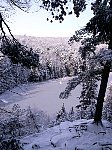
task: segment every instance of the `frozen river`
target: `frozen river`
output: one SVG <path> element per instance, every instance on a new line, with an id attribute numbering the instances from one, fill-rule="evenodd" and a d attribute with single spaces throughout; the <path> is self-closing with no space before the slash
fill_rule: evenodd
<path id="1" fill-rule="evenodd" d="M 80 94 L 81 88 L 81 86 L 79 86 L 73 91 L 71 97 L 70 95 L 68 99 L 60 99 L 59 96 L 60 92 L 64 91 L 64 90 L 69 79 L 72 79 L 67 77 L 67 78 L 60 79 L 47 81 L 45 82 L 31 84 L 27 84 L 19 86 L 15 88 L 10 91 L 7 91 L 0 96 L 0 100 L 5 102 L 5 105 L 8 105 L 8 107 L 12 107 L 15 103 L 18 103 L 21 107 L 22 108 L 26 108 L 29 106 L 31 106 L 31 108 L 38 109 L 45 111 L 46 113 L 51 115 L 55 113 L 59 110 L 60 110 L 64 102 L 67 111 L 69 111 L 72 106 L 75 108 L 75 107 L 78 103 L 78 98 Z"/>
<path id="2" fill-rule="evenodd" d="M 46 113 L 50 115 L 54 114 L 59 110 L 60 110 L 64 102 L 67 111 L 68 111 L 73 107 L 75 108 L 76 105 L 79 104 L 79 100 L 78 98 L 80 95 L 81 87 L 80 85 L 76 87 L 76 89 L 72 91 L 72 95 L 67 99 L 60 99 L 59 96 L 60 92 L 64 91 L 65 88 L 67 83 L 71 78 L 67 78 L 69 77 L 66 78 L 53 80 L 51 80 L 44 82 L 39 83 L 27 84 L 21 85 L 15 88 L 10 91 L 7 91 L 0 96 L 0 101 L 4 101 L 5 102 L 4 105 L 11 107 L 16 103 L 18 103 L 21 107 L 22 108 L 28 108 L 28 106 L 29 106 L 34 109 L 37 109 L 45 111 Z M 112 81 L 112 74 L 110 74 L 109 83 Z"/>

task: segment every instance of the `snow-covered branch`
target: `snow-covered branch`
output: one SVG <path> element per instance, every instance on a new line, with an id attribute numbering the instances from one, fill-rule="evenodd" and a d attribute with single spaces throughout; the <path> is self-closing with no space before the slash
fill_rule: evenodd
<path id="1" fill-rule="evenodd" d="M 92 77 L 98 75 L 102 74 L 102 69 L 97 69 L 99 70 L 94 69 L 96 70 L 89 70 L 85 72 L 80 73 L 79 75 L 72 79 L 67 83 L 67 87 L 66 87 L 64 92 L 61 92 L 60 96 L 59 97 L 63 99 L 65 98 L 69 98 L 68 97 L 71 93 L 71 91 L 75 89 L 77 85 L 78 85 L 84 81 L 86 78 L 86 80 L 92 76 Z"/>

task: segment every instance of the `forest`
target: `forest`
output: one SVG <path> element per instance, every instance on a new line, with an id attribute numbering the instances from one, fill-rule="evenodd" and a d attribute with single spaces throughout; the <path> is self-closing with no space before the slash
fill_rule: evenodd
<path id="1" fill-rule="evenodd" d="M 29 106 L 24 109 L 17 103 L 13 103 L 12 108 L 8 109 L 8 99 L 0 99 L 0 149 L 3 150 L 37 149 L 50 150 L 54 149 L 71 150 L 87 150 L 101 150 L 112 149 L 112 86 L 111 82 L 108 83 L 112 68 L 111 64 L 112 60 L 112 0 L 91 0 L 91 4 L 89 4 L 87 0 L 75 0 L 71 1 L 67 0 L 43 0 L 39 1 L 25 0 L 22 1 L 10 0 L 6 1 L 0 2 L 0 33 L 1 31 L 0 40 L 0 96 L 4 96 L 8 90 L 14 94 L 14 88 L 26 85 L 30 87 L 31 84 L 41 86 L 41 84 L 48 85 L 48 82 L 59 81 L 69 78 L 66 86 L 59 94 L 60 101 L 64 99 L 65 101 L 75 90 L 77 86 L 81 85 L 81 91 L 78 97 L 79 101 L 76 106 L 67 111 L 64 102 L 59 111 L 54 116 L 50 116 L 42 110 L 34 110 Z M 7 17 L 7 12 L 13 11 L 19 9 L 24 12 L 30 13 L 31 6 L 38 6 L 38 8 L 45 10 L 50 13 L 50 17 L 44 19 L 52 24 L 56 21 L 62 24 L 67 16 L 74 15 L 77 19 L 87 9 L 87 5 L 89 5 L 94 16 L 80 29 L 74 32 L 73 36 L 60 38 L 56 37 L 52 38 L 46 37 L 42 38 L 38 37 L 17 35 L 13 35 L 6 19 Z M 78 144 L 86 138 L 85 143 Z M 20 91 L 15 91 L 18 96 Z M 93 134 L 95 140 L 91 139 Z M 87 144 L 88 135 L 90 138 Z M 45 89 L 43 85 L 43 92 Z M 7 30 L 9 35 L 8 36 L 6 30 Z M 46 139 L 47 135 L 49 139 Z M 55 94 L 54 99 L 55 101 Z"/>

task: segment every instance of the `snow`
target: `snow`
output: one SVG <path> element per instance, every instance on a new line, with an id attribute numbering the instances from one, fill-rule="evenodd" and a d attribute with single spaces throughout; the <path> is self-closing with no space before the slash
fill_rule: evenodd
<path id="1" fill-rule="evenodd" d="M 38 109 L 46 112 L 47 114 L 52 115 L 59 111 L 64 103 L 66 110 L 68 111 L 73 107 L 75 108 L 79 101 L 78 98 L 80 94 L 81 88 L 80 84 L 73 92 L 71 96 L 67 99 L 60 99 L 59 96 L 60 92 L 64 91 L 68 81 L 69 79 L 70 81 L 71 77 L 67 77 L 60 79 L 56 79 L 38 83 L 28 84 L 21 85 L 12 89 L 9 91 L 7 91 L 1 95 L 0 96 L 0 101 L 3 100 L 8 103 L 2 103 L 2 106 L 8 106 L 9 110 L 15 103 L 18 103 L 19 104 L 21 108 L 28 108 L 29 105 L 32 109 Z"/>
<path id="2" fill-rule="evenodd" d="M 78 85 L 72 92 L 68 99 L 60 99 L 59 96 L 60 92 L 63 92 L 65 89 L 67 85 L 67 82 L 73 77 L 66 77 L 64 78 L 56 79 L 38 83 L 26 84 L 20 85 L 14 88 L 9 91 L 7 91 L 0 95 L 0 106 L 6 106 L 10 109 L 16 103 L 18 103 L 19 104 L 21 108 L 28 108 L 29 105 L 32 109 L 38 109 L 43 111 L 52 116 L 53 115 L 60 110 L 64 102 L 64 105 L 67 111 L 69 111 L 73 106 L 75 110 L 75 106 L 80 103 L 78 97 L 80 96 L 81 86 L 82 85 Z M 112 80 L 112 73 L 110 73 L 109 80 L 109 84 Z"/>
<path id="3" fill-rule="evenodd" d="M 35 149 L 44 150 L 97 150 L 112 150 L 112 123 L 106 122 L 108 121 L 103 121 L 103 126 L 94 124 L 92 120 L 88 120 L 82 119 L 84 120 L 78 120 L 73 122 L 65 121 L 67 122 L 62 122 L 60 125 L 49 128 L 39 133 L 36 133 L 29 136 L 24 137 L 20 139 L 23 146 L 24 150 L 37 150 Z M 74 90 L 72 94 L 69 98 L 64 100 L 60 100 L 59 97 L 60 92 L 64 90 L 66 86 L 66 84 L 71 78 L 67 77 L 66 78 L 54 80 L 38 83 L 19 85 L 20 86 L 14 88 L 9 91 L 7 91 L 1 95 L 0 96 L 0 104 L 4 105 L 9 108 L 11 108 L 15 103 L 19 104 L 21 108 L 25 108 L 29 106 L 31 106 L 31 108 L 40 109 L 46 112 L 51 115 L 52 114 L 57 112 L 61 108 L 63 103 L 64 103 L 67 110 L 69 110 L 73 106 L 75 107 L 78 103 L 78 98 L 76 98 L 80 95 L 81 87 L 80 85 Z M 110 74 L 110 76 L 109 83 L 112 79 L 112 74 Z"/>
<path id="4" fill-rule="evenodd" d="M 34 149 L 45 150 L 54 150 L 52 149 L 59 150 L 111 150 L 112 148 L 112 123 L 106 122 L 108 121 L 103 121 L 103 126 L 94 124 L 93 121 L 94 120 L 88 120 L 82 119 L 84 120 L 79 120 L 72 122 L 68 122 L 70 121 L 63 122 L 59 125 L 48 129 L 40 133 L 34 134 L 23 138 L 21 141 L 24 147 L 24 150 L 30 150 Z"/>

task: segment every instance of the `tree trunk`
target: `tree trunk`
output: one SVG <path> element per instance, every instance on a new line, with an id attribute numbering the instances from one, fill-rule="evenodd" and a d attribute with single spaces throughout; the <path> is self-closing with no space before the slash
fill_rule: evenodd
<path id="1" fill-rule="evenodd" d="M 103 70 L 101 83 L 99 92 L 97 101 L 96 110 L 94 118 L 94 120 L 96 123 L 101 122 L 102 116 L 102 112 L 104 99 L 106 91 L 108 79 L 110 70 L 110 64 L 108 61 L 105 65 Z"/>
<path id="2" fill-rule="evenodd" d="M 97 101 L 96 110 L 94 118 L 94 122 L 96 123 L 101 122 L 102 116 L 102 112 L 104 99 L 106 91 L 108 81 L 110 70 L 111 64 L 112 63 L 107 61 L 104 67 L 102 75 L 101 83 L 99 92 Z M 112 40 L 110 40 L 109 46 L 108 49 L 112 49 L 112 41 L 111 43 Z"/>

